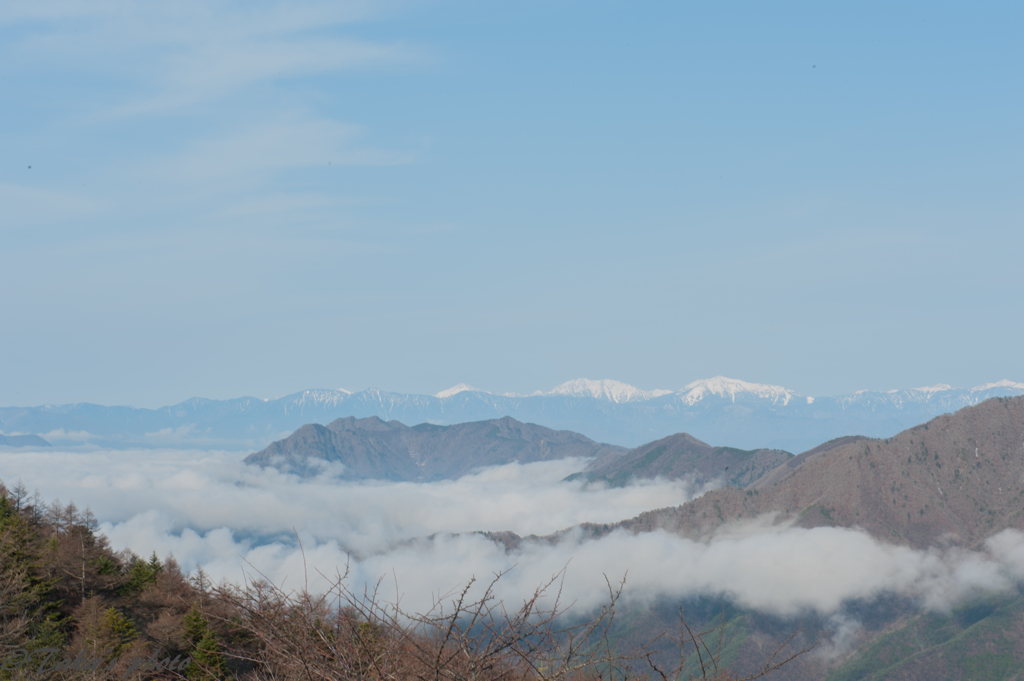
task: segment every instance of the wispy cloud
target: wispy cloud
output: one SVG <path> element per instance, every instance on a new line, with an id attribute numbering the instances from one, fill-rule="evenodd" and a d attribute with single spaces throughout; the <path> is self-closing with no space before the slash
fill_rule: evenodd
<path id="1" fill-rule="evenodd" d="M 430 59 L 424 49 L 397 39 L 357 37 L 361 25 L 388 15 L 403 3 L 311 0 L 295 2 L 156 3 L 112 0 L 94 3 L 5 3 L 0 12 L 0 70 L 44 85 L 50 96 L 44 109 L 25 109 L 22 132 L 10 145 L 29 162 L 47 163 L 48 175 L 36 171 L 38 185 L 0 184 L 0 197 L 7 209 L 2 223 L 18 227 L 90 219 L 101 231 L 105 224 L 157 225 L 171 218 L 177 225 L 222 224 L 222 216 L 251 215 L 273 196 L 274 215 L 260 214 L 259 220 L 335 224 L 345 202 L 361 197 L 339 197 L 328 176 L 289 178 L 284 173 L 316 168 L 399 165 L 415 162 L 417 152 L 369 142 L 370 128 L 347 122 L 335 99 L 338 83 L 324 78 L 351 70 L 389 68 Z M 289 91 L 289 79 L 319 78 L 311 88 Z M 88 170 L 67 165 L 67 158 L 90 158 Z M 332 106 L 324 107 L 324 87 L 330 87 Z M 77 196 L 87 188 L 89 201 Z"/>
<path id="2" fill-rule="evenodd" d="M 218 137 L 194 141 L 182 150 L 155 164 L 151 172 L 151 181 L 170 182 L 198 189 L 213 182 L 221 190 L 233 183 L 245 188 L 256 182 L 267 180 L 274 172 L 313 167 L 324 168 L 329 165 L 393 165 L 411 162 L 411 154 L 362 147 L 357 143 L 362 131 L 359 127 L 334 121 L 309 119 L 295 116 L 276 121 L 254 124 Z"/>
<path id="3" fill-rule="evenodd" d="M 94 3 L 34 2 L 8 2 L 0 12 L 0 25 L 13 32 L 6 49 L 38 67 L 58 66 L 78 72 L 101 71 L 108 77 L 115 73 L 137 83 L 124 100 L 107 113 L 125 115 L 176 109 L 209 100 L 222 99 L 261 81 L 322 74 L 355 68 L 415 62 L 426 57 L 423 50 L 399 41 L 367 41 L 337 34 L 338 29 L 391 12 L 396 3 L 384 2 L 230 2 L 214 4 L 189 0 L 173 3 L 152 3 L 118 0 Z"/>

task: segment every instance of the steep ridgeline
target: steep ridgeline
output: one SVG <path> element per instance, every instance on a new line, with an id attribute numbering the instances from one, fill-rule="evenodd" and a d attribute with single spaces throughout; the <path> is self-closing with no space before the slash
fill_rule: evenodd
<path id="1" fill-rule="evenodd" d="M 680 433 L 646 444 L 622 454 L 610 453 L 595 459 L 584 471 L 572 475 L 568 479 L 582 478 L 589 481 L 602 480 L 613 486 L 620 486 L 635 478 L 679 478 L 690 477 L 699 487 L 716 480 L 735 487 L 743 488 L 793 458 L 791 454 L 777 449 L 744 450 L 728 447 L 715 447 L 701 441 L 686 433 Z"/>
<path id="2" fill-rule="evenodd" d="M 1024 397 L 998 398 L 939 417 L 886 439 L 841 438 L 794 457 L 742 490 L 731 488 L 716 490 L 682 506 L 649 512 L 617 525 L 636 532 L 665 528 L 693 538 L 708 538 L 727 523 L 769 513 L 776 514 L 775 523 L 794 522 L 803 527 L 827 526 L 860 527 L 886 542 L 924 548 L 948 542 L 969 548 L 1006 527 L 1024 529 Z"/>
<path id="3" fill-rule="evenodd" d="M 521 423 L 509 417 L 499 419 L 444 426 L 425 423 L 411 427 L 396 421 L 385 422 L 376 417 L 359 419 L 349 417 L 336 420 L 327 425 L 307 424 L 287 438 L 273 443 L 265 449 L 246 457 L 245 463 L 275 467 L 304 475 L 311 475 L 322 469 L 323 461 L 344 464 L 344 476 L 353 479 L 377 479 L 399 481 L 455 479 L 477 468 L 515 462 L 525 463 L 576 457 L 587 457 L 620 454 L 626 449 L 594 442 L 582 435 L 568 431 L 558 431 L 533 424 Z"/>

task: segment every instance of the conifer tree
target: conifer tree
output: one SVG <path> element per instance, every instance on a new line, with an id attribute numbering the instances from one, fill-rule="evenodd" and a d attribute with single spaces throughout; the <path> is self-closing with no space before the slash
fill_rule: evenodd
<path id="1" fill-rule="evenodd" d="M 122 589 L 123 595 L 132 595 L 141 592 L 146 586 L 156 583 L 158 574 L 163 570 L 163 566 L 159 559 L 154 551 L 149 561 L 143 561 L 137 557 L 134 557 L 128 571 L 128 581 Z"/>
<path id="2" fill-rule="evenodd" d="M 194 605 L 185 617 L 183 622 L 187 638 L 194 648 L 191 654 L 193 661 L 186 671 L 187 677 L 192 681 L 219 681 L 226 678 L 228 671 L 222 651 L 208 620 Z"/>
<path id="3" fill-rule="evenodd" d="M 62 645 L 64 640 L 63 621 L 54 610 L 51 595 L 55 581 L 44 579 L 40 574 L 40 538 L 37 530 L 20 517 L 10 499 L 0 495 L 0 652 L 21 648 L 29 650 Z"/>

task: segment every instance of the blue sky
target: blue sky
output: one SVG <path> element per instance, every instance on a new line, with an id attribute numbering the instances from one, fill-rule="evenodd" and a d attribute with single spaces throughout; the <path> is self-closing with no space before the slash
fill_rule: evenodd
<path id="1" fill-rule="evenodd" d="M 677 388 L 697 378 L 721 374 L 819 395 L 940 383 L 968 386 L 1003 378 L 1024 381 L 1024 280 L 1021 274 L 1024 159 L 1024 7 L 1020 3 L 876 2 L 343 2 L 7 2 L 0 13 L 0 405 L 82 402 L 159 406 L 191 397 L 277 396 L 309 387 L 381 388 L 430 394 L 460 381 L 495 391 L 530 392 L 578 377 L 619 379 L 646 388 Z"/>

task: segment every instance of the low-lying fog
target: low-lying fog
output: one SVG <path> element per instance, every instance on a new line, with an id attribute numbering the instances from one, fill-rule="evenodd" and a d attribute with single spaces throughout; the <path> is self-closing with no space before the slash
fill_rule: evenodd
<path id="1" fill-rule="evenodd" d="M 129 548 L 143 556 L 173 554 L 187 571 L 201 565 L 214 580 L 242 581 L 243 571 L 262 573 L 280 585 L 296 588 L 304 584 L 304 559 L 313 589 L 325 583 L 316 571 L 330 575 L 350 564 L 350 585 L 357 590 L 384 577 L 385 598 L 393 599 L 396 584 L 406 610 L 424 611 L 438 592 L 446 592 L 475 576 L 486 582 L 493 574 L 516 566 L 500 583 L 500 596 L 520 600 L 568 564 L 566 594 L 580 609 L 600 605 L 607 594 L 604 575 L 617 582 L 628 571 L 626 596 L 633 599 L 724 594 L 742 605 L 783 616 L 809 610 L 825 615 L 837 613 L 848 599 L 868 599 L 891 593 L 918 599 L 924 607 L 942 610 L 976 591 L 1008 589 L 1024 578 L 1024 535 L 1009 529 L 989 539 L 983 552 L 937 549 L 922 551 L 884 544 L 857 530 L 834 528 L 805 529 L 773 526 L 764 520 L 736 526 L 711 543 L 697 543 L 663 532 L 634 535 L 619 532 L 591 542 L 570 531 L 559 543 L 527 542 L 513 552 L 470 532 L 510 530 L 521 535 L 546 535 L 583 522 L 610 523 L 650 509 L 678 505 L 703 492 L 683 482 L 658 480 L 611 489 L 561 481 L 587 463 L 581 459 L 490 468 L 454 481 L 427 483 L 352 483 L 324 475 L 311 481 L 243 465 L 239 453 L 162 450 L 98 451 L 8 451 L 0 453 L 0 477 L 9 487 L 20 480 L 47 499 L 91 507 L 115 550 Z M 300 551 L 292 528 L 301 539 L 305 555 Z"/>

